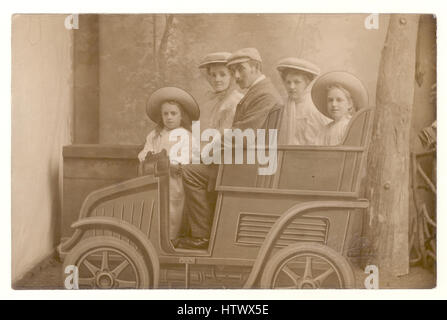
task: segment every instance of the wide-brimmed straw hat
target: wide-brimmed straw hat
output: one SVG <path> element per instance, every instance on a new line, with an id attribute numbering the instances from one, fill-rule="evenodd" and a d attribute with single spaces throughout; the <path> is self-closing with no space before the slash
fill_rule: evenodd
<path id="1" fill-rule="evenodd" d="M 314 105 L 318 108 L 320 112 L 329 117 L 330 117 L 327 110 L 327 102 L 328 88 L 334 85 L 340 85 L 350 93 L 353 101 L 353 106 L 357 112 L 357 110 L 368 107 L 368 93 L 366 88 L 362 82 L 357 77 L 350 73 L 341 71 L 330 72 L 323 75 L 316 80 L 311 90 L 311 94 Z"/>
<path id="2" fill-rule="evenodd" d="M 282 73 L 288 69 L 295 70 L 302 72 L 307 73 L 314 77 L 318 76 L 320 73 L 320 68 L 314 64 L 306 60 L 294 57 L 289 57 L 283 59 L 278 62 L 277 66 L 277 70 L 281 73 Z"/>
<path id="3" fill-rule="evenodd" d="M 161 120 L 161 105 L 165 102 L 170 101 L 174 101 L 178 103 L 182 106 L 184 112 L 186 112 L 191 120 L 191 121 L 195 121 L 199 119 L 200 113 L 199 107 L 192 95 L 182 89 L 175 87 L 164 87 L 155 91 L 150 97 L 147 102 L 146 108 L 146 112 L 150 119 L 158 124 Z"/>
<path id="4" fill-rule="evenodd" d="M 199 65 L 199 68 L 203 68 L 209 66 L 207 65 L 216 64 L 227 64 L 228 60 L 228 59 L 231 55 L 231 53 L 227 52 L 215 52 L 207 55 L 203 58 Z"/>

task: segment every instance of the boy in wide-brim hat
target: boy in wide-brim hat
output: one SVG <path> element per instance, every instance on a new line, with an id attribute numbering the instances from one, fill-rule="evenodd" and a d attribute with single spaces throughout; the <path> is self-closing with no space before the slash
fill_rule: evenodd
<path id="1" fill-rule="evenodd" d="M 320 70 L 318 66 L 306 60 L 294 57 L 289 57 L 279 61 L 277 67 L 282 79 L 288 94 L 287 103 L 283 111 L 279 136 L 279 143 L 286 145 L 311 145 L 315 143 L 317 137 L 326 124 L 331 121 L 318 111 L 311 101 L 310 93 L 314 79 L 320 74 Z"/>
<path id="2" fill-rule="evenodd" d="M 314 103 L 321 113 L 334 120 L 327 125 L 317 139 L 317 144 L 328 145 L 337 145 L 343 142 L 347 128 L 354 112 L 363 108 L 368 107 L 368 93 L 366 87 L 357 77 L 350 73 L 341 71 L 328 73 L 318 78 L 313 87 L 311 94 Z"/>

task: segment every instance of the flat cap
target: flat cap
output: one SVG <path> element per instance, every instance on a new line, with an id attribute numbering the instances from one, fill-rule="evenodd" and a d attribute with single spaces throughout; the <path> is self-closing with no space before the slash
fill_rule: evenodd
<path id="1" fill-rule="evenodd" d="M 239 63 L 246 62 L 250 60 L 254 60 L 260 62 L 262 62 L 261 56 L 256 48 L 243 48 L 233 53 L 228 59 L 228 61 L 227 66 Z"/>
<path id="2" fill-rule="evenodd" d="M 208 66 L 206 65 L 215 64 L 225 64 L 228 62 L 228 58 L 232 55 L 228 52 L 215 52 L 207 55 L 203 58 L 199 65 L 199 68 L 202 68 Z"/>
<path id="3" fill-rule="evenodd" d="M 367 90 L 362 82 L 357 77 L 352 74 L 347 72 L 338 71 L 336 72 L 329 72 L 319 77 L 314 84 L 311 91 L 311 96 L 315 106 L 319 109 L 320 112 L 329 117 L 330 117 L 327 110 L 327 105 L 328 87 L 335 85 L 340 85 L 351 94 L 355 111 L 369 106 Z"/>
<path id="4" fill-rule="evenodd" d="M 314 64 L 306 60 L 294 57 L 290 57 L 282 59 L 278 62 L 277 69 L 280 73 L 287 69 L 292 69 L 297 70 L 311 74 L 317 77 L 320 73 L 320 68 Z"/>
<path id="5" fill-rule="evenodd" d="M 182 89 L 175 87 L 164 87 L 155 91 L 150 97 L 147 102 L 146 107 L 146 112 L 150 119 L 159 124 L 161 120 L 161 105 L 165 102 L 170 101 L 174 101 L 180 104 L 185 112 L 187 112 L 192 122 L 199 119 L 200 113 L 199 107 L 192 95 Z"/>

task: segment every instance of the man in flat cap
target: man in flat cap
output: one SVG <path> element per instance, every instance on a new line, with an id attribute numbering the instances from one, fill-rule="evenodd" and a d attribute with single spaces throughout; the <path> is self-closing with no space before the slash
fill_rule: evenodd
<path id="1" fill-rule="evenodd" d="M 310 93 L 315 79 L 320 73 L 320 69 L 314 64 L 303 59 L 293 57 L 289 57 L 279 61 L 277 68 L 280 74 L 288 94 L 288 99 L 283 111 L 279 133 L 279 144 L 284 145 L 311 145 L 315 144 L 318 136 L 324 128 L 331 120 L 322 114 L 315 106 L 312 101 Z"/>
<path id="2" fill-rule="evenodd" d="M 241 89 L 247 89 L 246 93 L 237 106 L 233 122 L 232 129 L 250 129 L 254 130 L 264 128 L 270 112 L 283 108 L 280 96 L 270 80 L 265 77 L 262 72 L 262 61 L 259 52 L 254 48 L 245 48 L 235 52 L 228 58 L 227 67 L 231 70 L 236 82 Z M 215 182 L 215 178 L 217 166 L 199 164 L 201 165 L 187 165 L 183 167 L 183 180 L 185 191 L 185 213 L 190 229 L 190 237 L 181 239 L 178 246 L 183 248 L 198 249 L 206 249 L 208 245 L 215 205 L 211 199 L 215 200 L 215 196 L 210 196 L 208 185 Z"/>
<path id="3" fill-rule="evenodd" d="M 245 95 L 238 104 L 233 122 L 233 128 L 238 128 L 242 130 L 247 128 L 258 129 L 264 126 L 268 113 L 282 106 L 282 100 L 277 90 L 272 83 L 262 72 L 262 61 L 258 50 L 254 48 L 246 48 L 235 52 L 230 57 L 227 64 L 234 76 L 237 83 L 241 89 L 248 89 Z"/>

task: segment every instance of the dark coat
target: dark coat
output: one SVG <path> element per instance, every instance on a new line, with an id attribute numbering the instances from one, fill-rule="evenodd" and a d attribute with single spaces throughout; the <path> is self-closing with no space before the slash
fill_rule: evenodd
<path id="1" fill-rule="evenodd" d="M 257 83 L 247 91 L 245 95 L 237 105 L 232 127 L 233 128 L 237 128 L 244 130 L 248 128 L 257 129 L 264 128 L 268 116 L 270 112 L 282 108 L 283 103 L 279 94 L 270 79 L 266 78 Z"/>

